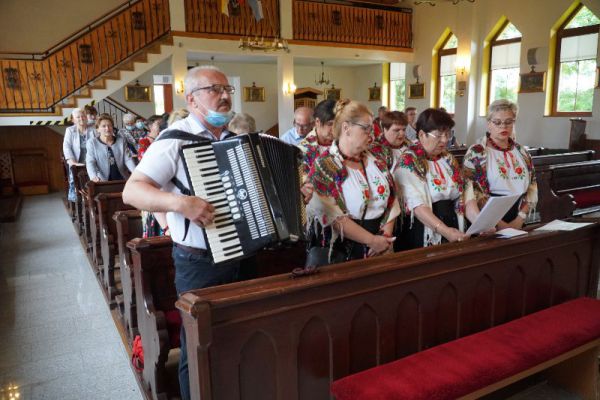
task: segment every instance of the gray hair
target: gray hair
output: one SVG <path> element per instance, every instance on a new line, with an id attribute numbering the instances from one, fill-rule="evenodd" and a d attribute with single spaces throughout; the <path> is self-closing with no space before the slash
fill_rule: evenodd
<path id="1" fill-rule="evenodd" d="M 488 108 L 488 112 L 486 117 L 489 122 L 492 117 L 492 115 L 498 112 L 505 111 L 510 111 L 516 119 L 518 112 L 518 105 L 506 99 L 499 99 L 491 103 Z"/>
<path id="2" fill-rule="evenodd" d="M 126 124 L 130 124 L 135 122 L 136 120 L 136 115 L 135 115 L 131 113 L 128 113 L 123 115 L 123 122 Z"/>
<path id="3" fill-rule="evenodd" d="M 250 115 L 246 113 L 237 113 L 232 119 L 229 123 L 228 130 L 234 133 L 239 134 L 254 132 L 256 132 L 256 126 L 255 119 Z"/>
<path id="4" fill-rule="evenodd" d="M 193 68 L 188 71 L 184 79 L 185 96 L 189 95 L 192 91 L 198 87 L 198 80 L 199 82 L 198 76 L 201 72 L 206 71 L 216 71 L 224 74 L 218 67 L 211 65 L 205 65 L 199 66 Z"/>
<path id="5" fill-rule="evenodd" d="M 71 113 L 71 117 L 72 116 L 77 113 L 86 115 L 85 114 L 84 110 L 80 108 L 74 108 Z"/>

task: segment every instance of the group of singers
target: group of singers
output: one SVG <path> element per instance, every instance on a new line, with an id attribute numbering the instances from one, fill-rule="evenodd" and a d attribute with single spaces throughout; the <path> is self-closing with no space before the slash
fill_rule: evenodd
<path id="1" fill-rule="evenodd" d="M 311 234 L 319 236 L 322 246 L 342 246 L 348 259 L 360 259 L 400 250 L 466 240 L 464 215 L 473 222 L 490 196 L 517 194 L 523 196 L 496 226 L 520 228 L 537 201 L 537 190 L 531 157 L 523 147 L 515 142 L 513 130 L 517 115 L 517 105 L 505 100 L 494 101 L 490 106 L 487 118 L 487 134 L 467 151 L 461 166 L 447 150 L 454 122 L 446 111 L 431 108 L 423 111 L 416 117 L 416 110 L 381 112 L 376 121 L 367 106 L 359 102 L 324 100 L 312 110 L 303 108 L 296 110 L 293 129 L 281 138 L 299 146 L 303 154 L 303 192 Z M 88 163 L 89 178 L 106 180 L 116 176 L 126 178 L 131 173 L 123 193 L 124 202 L 151 213 L 166 213 L 166 220 L 174 245 L 172 253 L 176 270 L 175 283 L 178 293 L 239 280 L 239 261 L 214 267 L 202 228 L 211 223 L 215 214 L 215 208 L 203 198 L 182 194 L 180 182 L 188 183 L 179 149 L 190 141 L 158 138 L 158 124 L 152 137 L 153 141 L 135 167 L 126 148 L 126 139 L 112 135 L 112 120 L 102 115 L 94 120 L 99 136 L 90 129 L 83 112 L 73 113 L 74 128 L 65 138 L 65 158 L 77 164 L 91 159 L 102 160 Z M 221 71 L 214 66 L 201 66 L 188 71 L 184 83 L 188 114 L 166 128 L 187 132 L 214 141 L 223 140 L 235 134 L 227 128 L 234 115 L 231 96 L 235 90 Z M 185 334 L 181 329 L 180 383 L 182 399 L 190 399 Z M 247 119 L 234 124 L 247 132 L 255 123 Z"/>

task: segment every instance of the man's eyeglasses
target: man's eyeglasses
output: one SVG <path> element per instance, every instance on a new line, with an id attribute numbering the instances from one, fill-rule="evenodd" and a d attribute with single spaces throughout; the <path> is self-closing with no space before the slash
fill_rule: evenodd
<path id="1" fill-rule="evenodd" d="M 351 122 L 352 125 L 359 126 L 365 133 L 369 134 L 369 135 L 373 133 L 373 125 L 367 125 L 359 123 L 353 122 Z"/>
<path id="2" fill-rule="evenodd" d="M 503 120 L 492 120 L 490 121 L 494 126 L 499 127 L 503 125 L 509 127 L 507 126 L 512 126 L 515 122 L 515 120 L 513 119 L 508 119 L 508 120 L 501 121 Z"/>
<path id="3" fill-rule="evenodd" d="M 443 138 L 450 139 L 451 135 L 451 132 L 449 131 L 444 131 L 442 132 L 438 131 L 435 131 L 431 132 L 424 132 L 427 136 L 440 140 Z"/>
<path id="4" fill-rule="evenodd" d="M 208 86 L 196 88 L 189 93 L 192 94 L 199 90 L 205 90 L 209 91 L 210 94 L 223 94 L 221 93 L 226 92 L 229 94 L 234 94 L 235 92 L 235 87 L 230 85 L 214 84 L 210 86 Z"/>

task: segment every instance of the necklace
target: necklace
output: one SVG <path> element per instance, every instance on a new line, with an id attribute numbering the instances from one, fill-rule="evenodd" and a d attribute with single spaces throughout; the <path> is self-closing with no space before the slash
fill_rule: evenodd
<path id="1" fill-rule="evenodd" d="M 351 161 L 359 163 L 363 162 L 362 161 L 363 155 L 365 153 L 362 153 L 357 157 L 348 156 L 344 154 L 341 150 L 342 149 L 338 149 L 340 154 L 345 161 Z"/>
<path id="2" fill-rule="evenodd" d="M 499 151 L 506 152 L 510 151 L 513 149 L 514 145 L 514 141 L 513 139 L 509 137 L 508 140 L 508 147 L 506 148 L 501 148 L 491 137 L 489 133 L 487 133 L 488 144 L 489 143 L 491 147 Z"/>

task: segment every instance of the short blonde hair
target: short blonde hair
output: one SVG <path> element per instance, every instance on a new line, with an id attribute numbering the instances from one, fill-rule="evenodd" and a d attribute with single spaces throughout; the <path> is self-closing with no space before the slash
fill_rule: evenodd
<path id="1" fill-rule="evenodd" d="M 246 113 L 237 113 L 232 119 L 229 123 L 228 130 L 233 133 L 240 134 L 247 133 L 256 132 L 256 126 L 255 119 L 250 115 Z"/>
<path id="2" fill-rule="evenodd" d="M 190 113 L 187 109 L 183 108 L 174 111 L 170 113 L 167 124 L 168 126 L 172 125 L 176 121 L 184 119 L 188 117 Z"/>
<path id="3" fill-rule="evenodd" d="M 487 115 L 487 121 L 490 121 L 492 119 L 492 115 L 498 112 L 504 111 L 508 111 L 512 113 L 514 118 L 516 118 L 518 113 L 518 105 L 506 99 L 500 99 L 496 100 L 489 105 Z"/>
<path id="4" fill-rule="evenodd" d="M 373 113 L 367 106 L 362 103 L 348 99 L 343 100 L 339 100 L 336 104 L 334 110 L 335 115 L 333 127 L 333 135 L 335 140 L 338 140 L 340 136 L 343 122 L 355 123 L 366 114 L 373 118 Z"/>

